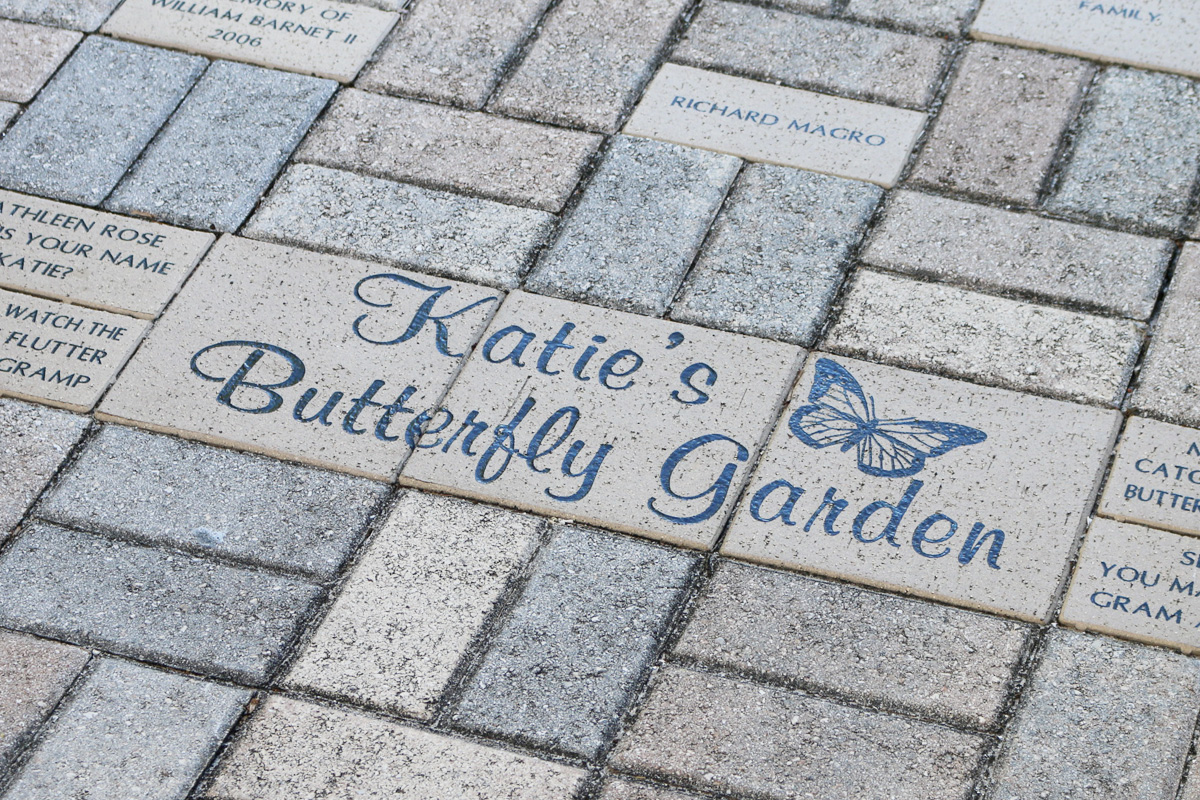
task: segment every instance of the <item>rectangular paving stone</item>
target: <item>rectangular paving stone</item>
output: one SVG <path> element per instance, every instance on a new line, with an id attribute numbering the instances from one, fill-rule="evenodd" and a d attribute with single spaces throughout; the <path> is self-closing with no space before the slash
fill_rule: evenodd
<path id="1" fill-rule="evenodd" d="M 0 0 L 0 16 L 23 21 L 84 31 L 95 31 L 121 0 Z"/>
<path id="2" fill-rule="evenodd" d="M 117 660 L 102 659 L 64 705 L 30 759 L 10 786 L 5 800 L 73 800 L 84 797 L 132 798 L 143 797 L 158 800 L 183 800 L 251 698 L 251 691 L 201 681 Z"/>
<path id="3" fill-rule="evenodd" d="M 182 669 L 209 673 L 241 682 L 263 683 L 280 659 L 321 593 L 317 586 L 295 579 L 229 566 L 174 552 L 114 541 L 107 538 L 39 523 L 27 527 L 0 556 L 0 625 L 83 644 Z"/>
<path id="4" fill-rule="evenodd" d="M 134 351 L 150 326 L 148 321 L 0 290 L 0 307 L 5 315 L 0 320 L 0 394 L 47 403 L 83 413 L 92 409 Z"/>
<path id="5" fill-rule="evenodd" d="M 481 109 L 494 90 L 506 67 L 516 56 L 521 45 L 529 36 L 548 5 L 550 0 L 423 0 L 414 7 L 374 61 L 357 81 L 356 86 L 370 91 L 414 96 L 474 109 Z"/>
<path id="6" fill-rule="evenodd" d="M 1134 416 L 1129 418 L 1123 431 L 1099 509 L 1101 514 L 1125 521 L 1135 522 L 1200 536 L 1200 431 Z"/>
<path id="7" fill-rule="evenodd" d="M 607 780 L 602 791 L 598 796 L 598 800 L 696 800 L 696 795 L 659 787 L 651 784 L 618 778 Z"/>
<path id="8" fill-rule="evenodd" d="M 197 6 L 189 0 L 125 0 L 103 27 L 102 32 L 111 36 L 269 67 L 328 78 L 346 83 L 351 81 L 398 20 L 398 14 L 368 7 L 330 0 L 308 3 L 258 3 L 230 6 Z"/>
<path id="9" fill-rule="evenodd" d="M 673 653 L 706 665 L 761 676 L 770 681 L 842 696 L 859 705 L 886 708 L 985 731 L 996 727 L 1030 631 L 1029 627 L 974 613 L 729 561 L 720 561 Z"/>
<path id="10" fill-rule="evenodd" d="M 90 37 L 80 45 L 0 142 L 0 184 L 5 188 L 85 205 L 97 205 L 104 199 L 182 99 L 207 64 L 202 58 L 100 37 Z"/>
<path id="11" fill-rule="evenodd" d="M 77 32 L 0 19 L 0 40 L 4 40 L 5 46 L 0 53 L 0 99 L 22 103 L 29 102 L 83 37 Z"/>
<path id="12" fill-rule="evenodd" d="M 961 31 L 966 19 L 977 6 L 978 0 L 849 0 L 846 10 L 849 15 L 864 21 L 898 25 L 929 33 L 954 35 Z"/>
<path id="13" fill-rule="evenodd" d="M 1024 696 L 993 771 L 989 800 L 1024 800 L 1033 796 L 1056 800 L 1109 800 L 1116 797 L 1137 797 L 1141 800 L 1174 800 L 1200 703 L 1200 664 L 1177 654 L 1051 627 L 1038 668 Z"/>
<path id="14" fill-rule="evenodd" d="M 423 434 L 402 473 L 401 482 L 469 496 L 695 547 L 712 545 L 746 476 L 743 468 L 764 441 L 798 365 L 801 352 L 792 346 L 614 312 L 523 293 L 513 293 L 501 308 L 439 410 L 421 418 Z"/>
<path id="15" fill-rule="evenodd" d="M 390 98 L 351 89 L 342 92 L 297 153 L 298 160 L 446 190 L 468 193 L 511 204 L 528 206 L 551 212 L 560 211 L 579 181 L 584 169 L 603 140 L 600 136 L 398 98 Z"/>
<path id="16" fill-rule="evenodd" d="M 619 728 L 622 715 L 657 653 L 659 639 L 684 597 L 699 561 L 698 556 L 635 540 L 569 526 L 559 526 L 539 554 L 524 590 L 466 687 L 452 718 L 459 725 L 561 752 L 595 759 Z"/>
<path id="17" fill-rule="evenodd" d="M 1200 387 L 1192 376 L 1200 369 L 1200 358 L 1194 345 L 1200 335 L 1200 301 L 1200 245 L 1188 243 L 1181 251 L 1167 293 L 1151 335 L 1150 343 L 1139 374 L 1138 384 L 1130 402 L 1131 410 L 1192 427 L 1200 427 Z"/>
<path id="18" fill-rule="evenodd" d="M 429 278 L 374 264 L 227 236 L 221 239 L 155 329 L 100 408 L 102 418 L 322 466 L 380 480 L 391 479 L 407 455 L 416 432 L 406 433 L 411 416 L 438 404 L 501 298 L 496 292 L 476 286 Z"/>
<path id="19" fill-rule="evenodd" d="M 742 163 L 735 158 L 671 144 L 617 136 L 574 209 L 559 228 L 557 239 L 543 254 L 525 284 L 530 291 L 647 315 L 662 316 L 703 240 Z"/>
<path id="20" fill-rule="evenodd" d="M 1123 398 L 1143 341 L 1144 327 L 1132 321 L 1109 318 L 977 293 L 943 284 L 929 283 L 864 270 L 857 273 L 845 298 L 841 314 L 825 335 L 825 346 L 851 356 L 906 367 L 940 372 L 952 376 L 1023 391 L 1038 391 L 1072 401 L 1117 406 Z"/>
<path id="21" fill-rule="evenodd" d="M 1085 215 L 1113 225 L 1131 225 L 1161 231 L 1176 231 L 1184 226 L 1190 205 L 1190 194 L 1200 167 L 1200 148 L 1195 143 L 1200 134 L 1200 92 L 1195 81 L 1176 76 L 1109 67 L 1091 92 L 1090 101 L 1054 195 L 1047 201 L 1046 208 L 1065 214 Z"/>
<path id="22" fill-rule="evenodd" d="M 84 650 L 67 645 L 12 632 L 0 630 L 0 777 L 13 764 L 20 750 L 33 736 L 57 705 L 88 661 L 88 653 Z"/>
<path id="23" fill-rule="evenodd" d="M 888 187 L 896 181 L 925 122 L 925 114 L 788 88 L 668 63 L 653 80 L 625 128 L 625 133 L 733 154 L 753 161 L 764 161 L 878 183 Z"/>
<path id="24" fill-rule="evenodd" d="M 543 523 L 537 518 L 464 501 L 409 491 L 403 495 L 356 565 L 332 607 L 288 674 L 285 685 L 424 719 L 430 718 L 456 667 L 481 630 L 511 582 L 533 555 Z"/>
<path id="25" fill-rule="evenodd" d="M 1026 214 L 916 192 L 898 191 L 890 195 L 882 217 L 859 254 L 864 263 L 915 276 L 931 276 L 989 291 L 1012 291 L 1060 303 L 1069 303 L 1140 320 L 1150 319 L 1167 265 L 1174 251 L 1171 242 Z"/>
<path id="26" fill-rule="evenodd" d="M 234 231 L 246 218 L 336 89 L 334 82 L 219 60 L 211 65 L 173 117 L 105 203 L 107 209 L 184 225 L 222 231 Z"/>
<path id="27" fill-rule="evenodd" d="M 804 345 L 810 345 L 840 285 L 852 251 L 882 194 L 876 186 L 784 167 L 750 164 L 740 177 L 670 312 L 671 319 Z"/>
<path id="28" fill-rule="evenodd" d="M 725 555 L 826 575 L 1033 621 L 1045 621 L 1065 578 L 1071 552 L 1086 523 L 1121 418 L 1118 413 L 813 353 L 789 403 L 790 415 L 781 419 L 756 468 L 721 548 Z"/>
<path id="29" fill-rule="evenodd" d="M 653 73 L 659 55 L 681 15 L 692 5 L 687 0 L 563 0 L 541 21 L 539 33 L 490 106 L 493 110 L 515 116 L 607 133 L 616 133 L 626 112 Z"/>
<path id="30" fill-rule="evenodd" d="M 1049 172 L 1061 137 L 1075 116 L 1082 94 L 1093 74 L 1093 66 L 1076 59 L 983 43 L 971 43 L 966 49 L 945 100 L 912 173 L 912 182 L 1026 206 L 1033 205 Z"/>
<path id="31" fill-rule="evenodd" d="M 838 94 L 845 94 L 909 108 L 924 108 L 931 102 L 950 48 L 944 40 L 878 29 L 841 20 L 826 19 L 719 0 L 703 5 L 671 57 L 673 61 L 694 67 L 733 72 L 747 77 Z"/>
<path id="32" fill-rule="evenodd" d="M 777 800 L 808 796 L 832 800 L 920 800 L 968 797 L 986 743 L 982 737 L 919 721 L 843 706 L 796 692 L 667 666 L 659 674 L 656 684 L 632 728 L 618 746 L 612 762 L 619 769 L 685 783 L 701 790 Z"/>
<path id="33" fill-rule="evenodd" d="M 0 283 L 2 287 L 148 319 L 156 317 L 168 303 L 214 240 L 212 234 L 181 229 L 0 190 Z"/>
<path id="34" fill-rule="evenodd" d="M 452 278 L 506 288 L 516 288 L 535 251 L 543 244 L 556 219 L 551 214 L 311 165 L 297 164 L 285 172 L 241 232 L 251 237 L 384 262 Z"/>
<path id="35" fill-rule="evenodd" d="M 202 555 L 211 554 L 281 570 L 297 571 L 318 580 L 332 580 L 360 540 L 377 507 L 387 493 L 386 485 L 255 456 L 217 449 L 120 426 L 104 426 L 41 502 L 36 515 L 52 522 L 150 544 L 162 544 Z"/>
<path id="36" fill-rule="evenodd" d="M 0 494 L 0 542 L 14 528 L 78 441 L 88 426 L 88 418 L 14 400 L 0 399 L 0 452 L 5 454 L 0 463 L 0 484 L 6 488 Z"/>

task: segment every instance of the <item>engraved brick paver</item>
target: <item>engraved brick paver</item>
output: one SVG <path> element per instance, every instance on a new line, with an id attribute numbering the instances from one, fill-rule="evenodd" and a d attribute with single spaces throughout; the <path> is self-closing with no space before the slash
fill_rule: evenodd
<path id="1" fill-rule="evenodd" d="M 1122 433 L 1099 509 L 1101 514 L 1125 521 L 1135 522 L 1200 536 L 1200 455 L 1200 431 L 1134 416 L 1129 418 Z"/>
<path id="2" fill-rule="evenodd" d="M 14 527 L 80 438 L 88 424 L 88 418 L 11 399 L 2 399 L 0 403 L 0 451 L 5 455 L 0 462 L 0 484 L 5 488 L 0 494 L 0 541 Z"/>
<path id="3" fill-rule="evenodd" d="M 15 761 L 20 750 L 30 739 L 53 710 L 88 661 L 87 651 L 75 647 L 26 635 L 0 630 L 0 776 L 4 775 L 7 767 Z"/>
<path id="4" fill-rule="evenodd" d="M 0 99 L 22 103 L 30 101 L 42 86 L 74 48 L 81 38 L 81 34 L 71 31 L 4 20 L 0 20 L 0 39 L 6 44 L 0 54 Z"/>

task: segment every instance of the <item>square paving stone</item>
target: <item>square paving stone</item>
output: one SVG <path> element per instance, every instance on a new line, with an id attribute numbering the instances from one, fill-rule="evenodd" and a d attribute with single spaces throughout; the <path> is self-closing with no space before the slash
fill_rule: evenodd
<path id="1" fill-rule="evenodd" d="M 1133 410 L 1192 427 L 1200 427 L 1200 383 L 1194 377 L 1200 369 L 1200 353 L 1194 345 L 1200 336 L 1200 245 L 1188 243 L 1181 251 L 1166 296 L 1155 324 L 1130 405 Z"/>
<path id="2" fill-rule="evenodd" d="M 491 104 L 492 109 L 506 114 L 607 133 L 616 133 L 623 117 L 652 74 L 665 43 L 683 13 L 693 5 L 687 0 L 562 0 L 542 21 L 539 34 Z"/>
<path id="3" fill-rule="evenodd" d="M 0 629 L 0 776 L 4 775 L 8 766 L 14 762 L 19 750 L 31 738 L 57 705 L 88 661 L 88 652 L 78 648 Z"/>
<path id="4" fill-rule="evenodd" d="M 6 800 L 77 800 L 81 798 L 152 798 L 156 800 L 183 800 L 249 701 L 252 692 L 193 679 L 113 659 L 102 659 L 68 699 L 5 796 Z"/>
<path id="5" fill-rule="evenodd" d="M 617 732 L 622 715 L 656 656 L 664 630 L 683 600 L 699 561 L 698 556 L 615 535 L 560 525 L 536 558 L 528 583 L 468 684 L 452 716 L 454 722 L 474 730 L 511 737 L 527 744 L 595 759 Z"/>
<path id="6" fill-rule="evenodd" d="M 934 371 L 961 378 L 1023 391 L 1037 391 L 1072 401 L 1115 406 L 1122 402 L 1143 342 L 1145 327 L 1137 323 L 982 294 L 943 284 L 923 282 L 865 270 L 858 272 L 844 297 L 841 313 L 825 335 L 824 346 L 849 355 L 898 366 Z"/>
<path id="7" fill-rule="evenodd" d="M 1027 800 L 1032 797 L 1054 800 L 1107 800 L 1136 797 L 1140 800 L 1173 800 L 1192 739 L 1193 728 L 1200 705 L 1200 663 L 1177 654 L 1080 633 L 1051 628 L 1042 655 L 993 771 L 988 800 Z"/>
<path id="8" fill-rule="evenodd" d="M 966 19 L 977 6 L 979 0 L 849 0 L 846 9 L 849 15 L 867 22 L 895 24 L 929 33 L 955 35 L 961 30 Z"/>
<path id="9" fill-rule="evenodd" d="M 657 317 L 664 313 L 685 272 L 691 264 L 742 163 L 737 159 L 682 146 L 622 136 L 615 139 L 604 160 L 585 188 L 580 201 L 560 227 L 556 241 L 546 250 L 525 285 L 528 290 Z"/>
<path id="10" fill-rule="evenodd" d="M 276 666 L 319 597 L 319 587 L 299 580 L 217 563 L 171 551 L 150 548 L 39 523 L 28 526 L 0 556 L 0 625 L 97 647 L 179 668 L 214 674 L 243 682 L 262 683 Z"/>
<path id="11" fill-rule="evenodd" d="M 721 550 L 727 555 L 814 572 L 1036 621 L 1045 621 L 1065 578 L 1071 552 L 1086 523 L 1121 418 L 1118 413 L 813 353 L 789 403 L 790 415 L 780 421 L 746 490 Z"/>
<path id="12" fill-rule="evenodd" d="M 686 34 L 671 55 L 672 60 L 689 66 L 735 72 L 752 78 L 858 97 L 911 108 L 924 108 L 930 103 L 950 49 L 944 40 L 878 29 L 849 22 L 802 15 L 721 0 L 703 4 Z"/>
<path id="13" fill-rule="evenodd" d="M 104 199 L 182 99 L 207 64 L 202 58 L 100 37 L 90 37 L 80 45 L 0 142 L 0 184 L 5 188 L 93 206 Z"/>
<path id="14" fill-rule="evenodd" d="M 501 298 L 496 292 L 476 286 L 422 276 L 374 264 L 227 236 L 218 242 L 101 406 L 103 418 L 314 464 L 381 480 L 391 479 L 411 448 L 410 417 L 438 404 Z"/>
<path id="15" fill-rule="evenodd" d="M 792 346 L 584 306 L 523 293 L 513 293 L 501 309 L 438 412 L 422 418 L 424 434 L 402 473 L 402 481 L 697 547 L 711 546 L 745 479 L 745 468 L 763 442 L 795 373 L 802 352 Z"/>
<path id="16" fill-rule="evenodd" d="M 716 222 L 670 313 L 672 319 L 803 345 L 810 345 L 842 281 L 851 253 L 883 192 L 870 184 L 781 167 L 754 164 L 746 167 Z"/>
<path id="17" fill-rule="evenodd" d="M 916 183 L 1027 206 L 1033 205 L 1049 172 L 1062 135 L 1075 116 L 1082 94 L 1092 77 L 1094 67 L 1076 59 L 975 42 L 967 47 L 945 100 L 911 176 Z"/>
<path id="18" fill-rule="evenodd" d="M 0 450 L 5 456 L 0 462 L 0 484 L 6 488 L 0 494 L 0 542 L 18 522 L 83 434 L 88 424 L 88 418 L 14 400 L 0 400 Z"/>
<path id="19" fill-rule="evenodd" d="M 984 615 L 728 561 L 721 561 L 674 651 L 675 656 L 845 698 L 859 705 L 886 708 L 970 728 L 990 730 L 996 727 L 1031 628 Z"/>
<path id="20" fill-rule="evenodd" d="M 840 705 L 789 690 L 763 686 L 726 677 L 669 667 L 662 670 L 634 725 L 618 746 L 612 763 L 619 769 L 685 783 L 701 790 L 774 800 L 816 796 L 826 800 L 921 800 L 968 797 L 986 742 L 985 738 L 918 721 Z"/>
<path id="21" fill-rule="evenodd" d="M 317 580 L 332 580 L 363 535 L 375 509 L 387 492 L 388 486 L 336 473 L 329 473 L 261 457 L 222 450 L 110 424 L 94 437 L 37 508 L 38 517 L 75 528 L 98 531 L 148 544 L 164 544 L 203 555 L 210 553 L 271 568 L 301 572 Z"/>
<path id="22" fill-rule="evenodd" d="M 1132 417 L 1126 422 L 1099 509 L 1101 514 L 1125 521 L 1142 523 L 1200 536 L 1200 431 L 1139 417 Z"/>
<path id="23" fill-rule="evenodd" d="M 1015 292 L 1060 303 L 1074 304 L 1144 321 L 1152 314 L 1173 248 L 1172 242 L 1107 230 L 910 191 L 901 191 L 890 194 L 881 223 L 877 224 L 859 257 L 866 263 L 889 270 L 919 276 L 931 276 L 983 290 Z"/>
<path id="24" fill-rule="evenodd" d="M 107 209 L 210 230 L 233 231 L 243 222 L 337 87 L 334 82 L 224 61 L 213 62 L 174 116 L 105 203 Z"/>
<path id="25" fill-rule="evenodd" d="M 551 214 L 311 165 L 297 164 L 284 173 L 241 232 L 247 236 L 384 262 L 448 277 L 506 288 L 516 288 L 537 249 L 544 243 L 556 219 Z"/>
<path id="26" fill-rule="evenodd" d="M 273 695 L 263 704 L 222 759 L 214 778 L 197 796 L 211 800 L 294 800 L 301 797 L 353 798 L 357 800 L 383 800 L 402 796 L 433 800 L 568 800 L 583 786 L 586 771 L 379 719 Z"/>
<path id="27" fill-rule="evenodd" d="M 561 211 L 602 140 L 601 136 L 399 98 L 390 98 L 351 89 L 342 92 L 297 153 L 297 160 L 465 193 L 553 212 Z"/>
<path id="28" fill-rule="evenodd" d="M 84 31 L 95 31 L 121 0 L 0 0 L 0 16 L 23 21 Z"/>
<path id="29" fill-rule="evenodd" d="M 104 26 L 102 32 L 120 38 L 189 51 L 217 58 L 223 58 L 348 82 L 352 80 L 399 18 L 397 13 L 331 0 L 309 3 L 266 2 L 228 7 L 202 5 L 198 7 L 189 0 L 125 0 Z"/>
<path id="30" fill-rule="evenodd" d="M 514 578 L 529 561 L 539 541 L 542 522 L 537 518 L 464 501 L 411 491 L 404 494 L 360 560 L 329 611 L 289 673 L 284 684 L 419 718 L 429 718 L 458 665 Z"/>
<path id="31" fill-rule="evenodd" d="M 925 122 L 925 114 L 783 87 L 668 63 L 658 72 L 626 126 L 624 133 L 733 154 L 750 160 L 782 164 L 891 186 L 896 181 Z"/>
<path id="32" fill-rule="evenodd" d="M 0 54 L 0 99 L 22 103 L 29 102 L 83 37 L 77 32 L 0 19 L 0 38 L 5 45 Z"/>

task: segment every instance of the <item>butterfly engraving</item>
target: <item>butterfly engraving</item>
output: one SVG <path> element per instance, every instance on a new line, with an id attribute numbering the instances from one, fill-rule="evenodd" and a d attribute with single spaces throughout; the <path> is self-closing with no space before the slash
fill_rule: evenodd
<path id="1" fill-rule="evenodd" d="M 876 416 L 874 398 L 867 396 L 858 382 L 846 368 L 829 359 L 822 358 L 816 362 L 816 375 L 808 397 L 809 403 L 797 409 L 790 417 L 789 429 L 802 443 L 817 449 L 840 445 L 843 453 L 856 447 L 859 471 L 878 477 L 902 477 L 914 475 L 923 469 L 926 459 L 942 455 L 955 448 L 980 443 L 988 437 L 982 431 L 960 424 L 918 420 L 914 418 L 880 419 Z"/>

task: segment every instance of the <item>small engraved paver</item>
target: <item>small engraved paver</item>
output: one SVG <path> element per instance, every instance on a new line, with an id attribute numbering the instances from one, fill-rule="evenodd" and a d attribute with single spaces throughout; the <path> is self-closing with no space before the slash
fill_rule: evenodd
<path id="1" fill-rule="evenodd" d="M 15 101 L 22 104 L 31 100 L 83 36 L 77 32 L 0 19 L 0 41 L 4 41 L 4 46 L 0 51 L 0 100 Z"/>
<path id="2" fill-rule="evenodd" d="M 105 203 L 107 209 L 210 230 L 229 231 L 236 229 L 247 216 L 337 87 L 335 82 L 219 60 L 211 65 L 167 125 Z"/>
<path id="3" fill-rule="evenodd" d="M 802 353 L 793 346 L 565 302 L 521 292 L 509 296 L 438 411 L 425 417 L 425 434 L 402 472 L 403 481 L 697 547 L 713 543 L 745 478 L 746 468 L 774 421 Z"/>
<path id="4" fill-rule="evenodd" d="M 534 252 L 544 243 L 556 218 L 547 213 L 307 164 L 295 164 L 282 177 L 241 232 L 247 236 L 384 262 L 448 277 L 505 288 L 516 288 Z"/>
<path id="5" fill-rule="evenodd" d="M 397 713 L 429 718 L 461 659 L 481 629 L 513 577 L 531 558 L 544 522 L 538 518 L 459 500 L 411 491 L 404 495 L 360 559 L 332 607 L 285 679 L 285 686 L 321 693 Z"/>
<path id="6" fill-rule="evenodd" d="M 83 434 L 88 424 L 88 418 L 14 400 L 0 399 L 0 466 L 0 484 L 4 489 L 0 494 L 0 541 L 4 540 L 9 531 L 14 527 Z"/>
<path id="7" fill-rule="evenodd" d="M 1130 522 L 1137 522 L 1200 536 L 1200 431 L 1140 417 L 1131 417 L 1126 424 L 1099 508 L 1101 514 Z"/>
<path id="8" fill-rule="evenodd" d="M 1121 419 L 1119 413 L 814 353 L 748 487 L 721 550 L 727 555 L 810 571 L 1036 621 L 1045 621 L 1066 575 L 1072 549 L 1083 529 Z"/>
<path id="9" fill-rule="evenodd" d="M 912 108 L 924 108 L 931 102 L 949 47 L 945 40 L 878 29 L 845 21 L 820 18 L 721 0 L 704 4 L 671 57 L 673 61 L 699 68 L 713 68 L 742 74 L 752 78 L 859 97 Z"/>
<path id="10" fill-rule="evenodd" d="M 88 661 L 87 651 L 75 647 L 26 635 L 0 630 L 0 776 L 4 775 L 8 766 L 14 761 L 17 754 L 50 714 Z"/>
<path id="11" fill-rule="evenodd" d="M 1174 800 L 1190 745 L 1200 701 L 1200 662 L 1163 650 L 1051 627 L 1039 663 L 1009 731 L 992 775 L 988 800 L 1028 800 L 1033 797 L 1054 800 L 1108 800 L 1136 797 L 1140 800 Z"/>
<path id="12" fill-rule="evenodd" d="M 423 800 L 563 800 L 576 796 L 588 774 L 582 770 L 356 713 L 352 713 L 274 695 L 266 700 L 221 760 L 215 776 L 197 795 L 208 800 L 291 800 L 314 797 L 378 800 L 411 797 Z"/>
<path id="13" fill-rule="evenodd" d="M 954 34 L 960 31 L 967 17 L 977 6 L 979 0 L 849 0 L 846 10 L 850 16 L 869 22 L 895 24 L 931 33 Z"/>
<path id="14" fill-rule="evenodd" d="M 932 371 L 1021 391 L 1038 391 L 1068 400 L 1115 406 L 1122 401 L 1143 341 L 1144 327 L 1138 323 L 977 293 L 965 289 L 864 270 L 858 272 L 844 298 L 841 314 L 825 335 L 824 346 L 849 355 L 892 365 Z"/>
<path id="15" fill-rule="evenodd" d="M 910 191 L 898 191 L 889 196 L 881 223 L 877 224 L 859 256 L 865 263 L 914 276 L 932 276 L 983 290 L 1017 292 L 1061 303 L 1078 304 L 1142 321 L 1151 317 L 1173 248 L 1172 242 L 1107 230 Z"/>
<path id="16" fill-rule="evenodd" d="M 90 411 L 133 352 L 150 325 L 148 321 L 0 290 L 0 394 L 43 402 L 77 411 Z"/>
<path id="17" fill-rule="evenodd" d="M 624 133 L 733 154 L 747 159 L 797 167 L 891 186 L 896 181 L 927 118 L 922 113 L 784 87 L 669 63 L 658 72 L 626 126 Z"/>
<path id="18" fill-rule="evenodd" d="M 0 142 L 0 185 L 10 189 L 93 206 L 103 200 L 179 103 L 205 67 L 205 59 L 141 45 L 94 36 L 84 41 Z"/>
<path id="19" fill-rule="evenodd" d="M 678 145 L 622 136 L 616 138 L 574 209 L 558 230 L 558 238 L 543 254 L 525 286 L 531 291 L 656 317 L 663 314 L 700 245 L 742 163 L 738 159 Z"/>
<path id="20" fill-rule="evenodd" d="M 197 4 L 187 0 L 125 0 L 104 26 L 102 32 L 116 37 L 269 67 L 310 74 L 343 82 L 351 81 L 398 20 L 398 14 L 362 6 L 324 0 L 308 3 L 268 2 L 231 6 Z"/>
<path id="21" fill-rule="evenodd" d="M 94 31 L 99 27 L 121 0 L 0 0 L 0 16 L 23 21 L 73 29 L 83 31 Z"/>
<path id="22" fill-rule="evenodd" d="M 700 558 L 695 555 L 616 535 L 561 525 L 539 554 L 524 590 L 471 680 L 452 716 L 455 722 L 475 730 L 504 735 L 545 748 L 595 758 L 618 729 L 621 717 L 656 653 L 658 640 L 684 597 Z"/>
<path id="23" fill-rule="evenodd" d="M 77 800 L 81 798 L 151 798 L 155 800 L 183 800 L 251 698 L 251 691 L 202 681 L 117 660 L 102 659 L 67 700 L 5 795 L 6 800 Z"/>
<path id="24" fill-rule="evenodd" d="M 1183 248 L 1175 266 L 1175 270 L 1152 334 L 1150 344 L 1139 375 L 1137 387 L 1130 404 L 1132 410 L 1193 427 L 1200 427 L 1200 384 L 1195 377 L 1200 370 L 1200 352 L 1195 345 L 1200 339 L 1200 245 L 1188 243 Z"/>
<path id="25" fill-rule="evenodd" d="M 497 291 L 423 276 L 370 263 L 227 236 L 217 243 L 103 403 L 101 417 L 297 460 L 382 480 L 391 479 L 409 451 L 406 429 L 411 416 L 437 404 L 501 298 Z"/>
<path id="26" fill-rule="evenodd" d="M 296 160 L 454 191 L 463 191 L 507 203 L 528 206 L 551 212 L 559 212 L 576 186 L 585 167 L 601 143 L 601 136 L 399 98 L 390 98 L 351 89 L 342 92 L 296 154 Z"/>

